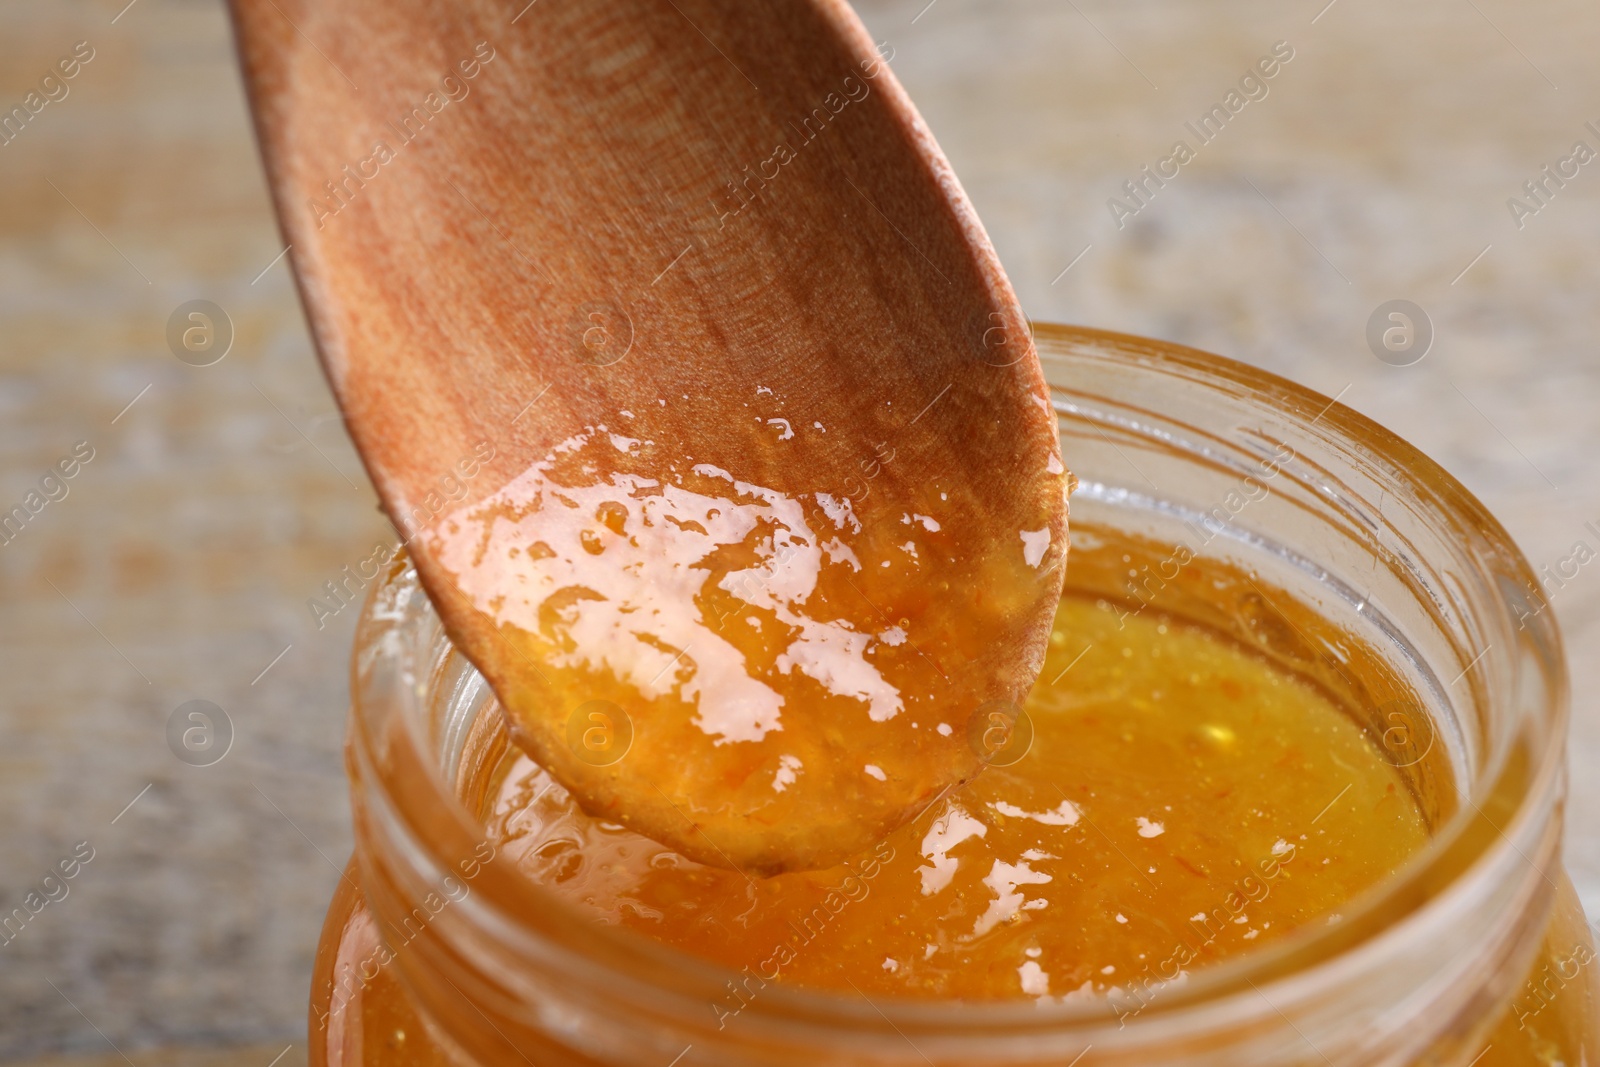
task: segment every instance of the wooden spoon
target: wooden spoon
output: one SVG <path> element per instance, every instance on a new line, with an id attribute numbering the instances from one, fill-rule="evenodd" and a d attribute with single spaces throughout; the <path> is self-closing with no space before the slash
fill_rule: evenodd
<path id="1" fill-rule="evenodd" d="M 831 865 L 865 848 L 979 770 L 1005 735 L 1042 662 L 1067 547 L 1064 479 L 1053 413 L 1027 328 L 986 236 L 936 144 L 855 15 L 842 0 L 641 0 L 426 3 L 234 0 L 239 45 L 272 190 L 321 357 L 362 458 L 452 638 L 495 687 L 514 738 L 593 813 L 657 838 L 696 860 L 760 873 Z"/>

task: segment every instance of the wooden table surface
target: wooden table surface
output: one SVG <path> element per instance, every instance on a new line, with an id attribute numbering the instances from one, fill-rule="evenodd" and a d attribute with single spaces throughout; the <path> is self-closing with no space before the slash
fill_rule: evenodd
<path id="1" fill-rule="evenodd" d="M 81 441 L 94 456 L 0 553 L 0 802 L 0 910 L 9 910 L 81 841 L 94 850 L 69 889 L 0 950 L 0 1061 L 259 1065 L 301 1063 L 308 976 L 317 930 L 350 838 L 340 755 L 351 612 L 318 627 L 305 602 L 346 564 L 365 557 L 386 528 L 313 359 L 258 172 L 222 10 L 210 0 L 3 0 L 0 4 L 0 110 L 9 109 L 82 40 L 94 57 L 0 152 L 0 511 L 20 502 Z M 1031 314 L 1178 340 L 1250 361 L 1333 395 L 1396 429 L 1453 470 L 1503 518 L 1537 566 L 1558 565 L 1600 520 L 1600 166 L 1585 167 L 1518 229 L 1506 201 L 1580 139 L 1600 149 L 1600 9 L 1581 1 L 1311 0 L 869 0 L 860 8 L 961 174 Z M 1553 599 L 1572 651 L 1575 692 L 1570 864 L 1592 914 L 1600 910 L 1600 567 L 1584 567 Z M 1295 57 L 1198 157 L 1119 230 L 1106 203 L 1280 40 Z M 1403 369 L 1376 360 L 1363 337 L 1372 310 L 1395 297 L 1423 305 L 1438 333 L 1427 359 Z M 227 358 L 204 368 L 178 361 L 166 342 L 169 315 L 196 298 L 222 306 L 235 333 Z M 186 766 L 167 745 L 168 717 L 188 700 L 213 701 L 232 723 L 232 749 L 213 767 Z"/>

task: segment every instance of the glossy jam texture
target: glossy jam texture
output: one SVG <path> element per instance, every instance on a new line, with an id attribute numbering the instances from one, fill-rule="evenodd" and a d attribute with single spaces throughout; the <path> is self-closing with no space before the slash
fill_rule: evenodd
<path id="1" fill-rule="evenodd" d="M 743 976 L 717 1011 L 734 1014 L 764 981 L 888 995 L 975 998 L 1110 998 L 1123 1012 L 1138 1013 L 1166 981 L 1312 922 L 1337 922 L 1339 908 L 1423 846 L 1428 830 L 1404 781 L 1362 731 L 1319 692 L 1231 643 L 1148 613 L 1123 617 L 1109 607 L 1070 597 L 1060 604 L 1045 671 L 1026 705 L 1031 745 L 1015 764 L 992 767 L 874 848 L 837 868 L 757 879 L 695 863 L 648 839 L 587 817 L 546 773 L 519 755 L 508 769 L 488 821 L 489 835 L 528 875 L 594 916 L 723 963 Z"/>
<path id="2" fill-rule="evenodd" d="M 513 738 L 594 812 L 706 862 L 757 874 L 828 866 L 869 846 L 982 765 L 966 734 L 969 720 L 989 703 L 1019 701 L 1037 672 L 1066 549 L 1042 509 L 1036 527 L 1004 531 L 999 546 L 968 486 L 936 476 L 896 494 L 894 507 L 864 481 L 852 490 L 784 492 L 603 425 L 570 438 L 501 491 L 447 516 L 426 539 L 441 607 L 471 605 L 445 617 L 503 700 Z M 869 470 L 894 471 L 896 448 L 885 441 L 872 448 Z M 1059 458 L 1038 458 L 1056 484 L 1056 512 L 1065 486 Z M 822 432 L 786 427 L 796 449 Z"/>

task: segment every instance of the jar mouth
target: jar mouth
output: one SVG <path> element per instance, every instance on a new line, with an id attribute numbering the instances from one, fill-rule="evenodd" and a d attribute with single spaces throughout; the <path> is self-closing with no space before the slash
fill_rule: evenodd
<path id="1" fill-rule="evenodd" d="M 1082 504 L 1090 530 L 1100 509 L 1138 509 L 1153 524 L 1184 512 L 1185 502 L 1115 474 L 1113 452 L 1176 472 L 1181 462 L 1228 478 L 1273 441 L 1293 446 L 1267 516 L 1229 530 L 1220 548 L 1303 587 L 1339 625 L 1389 639 L 1392 653 L 1433 716 L 1456 784 L 1429 843 L 1388 878 L 1341 908 L 1341 922 L 1302 928 L 1254 951 L 1198 969 L 1131 1015 L 1110 1002 L 890 1000 L 770 985 L 749 1008 L 750 1025 L 797 1033 L 848 1035 L 852 1050 L 872 1041 L 965 1042 L 995 1062 L 1030 1062 L 1046 1045 L 1069 1062 L 1076 1047 L 1184 1032 L 1203 1009 L 1210 1025 L 1240 1025 L 1304 1007 L 1314 1028 L 1318 1000 L 1416 961 L 1419 944 L 1433 944 L 1439 969 L 1478 967 L 1495 944 L 1449 952 L 1439 943 L 1473 936 L 1482 925 L 1540 905 L 1558 846 L 1567 682 L 1559 635 L 1539 596 L 1536 575 L 1503 528 L 1460 482 L 1400 438 L 1335 401 L 1261 370 L 1195 349 L 1085 328 L 1036 324 L 1035 337 L 1065 436 L 1113 464 L 1105 470 L 1079 470 L 1073 530 Z M 486 688 L 452 653 L 420 587 L 396 573 L 369 600 L 357 637 L 350 758 L 365 829 L 384 841 L 390 864 L 427 881 L 475 850 L 483 831 L 444 772 L 466 744 L 462 734 L 429 734 L 425 708 L 441 686 Z M 492 861 L 456 911 L 499 950 L 562 972 L 575 986 L 603 990 L 647 1017 L 720 998 L 736 972 L 625 930 L 599 926 L 549 891 Z M 1328 556 L 1352 558 L 1368 542 L 1382 582 L 1362 589 Z M 1273 536 L 1278 516 L 1309 532 L 1304 546 Z"/>

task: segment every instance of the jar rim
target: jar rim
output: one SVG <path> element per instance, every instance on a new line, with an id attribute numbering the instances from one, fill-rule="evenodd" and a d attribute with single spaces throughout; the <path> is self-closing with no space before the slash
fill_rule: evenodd
<path id="1" fill-rule="evenodd" d="M 1555 620 L 1548 611 L 1513 620 L 1514 603 L 1501 589 L 1506 629 L 1518 624 L 1513 667 L 1519 712 L 1516 752 L 1500 751 L 1464 791 L 1466 801 L 1400 869 L 1350 902 L 1337 926 L 1303 927 L 1264 947 L 1196 970 L 1137 1025 L 1156 1026 L 1265 988 L 1293 996 L 1316 985 L 1344 981 L 1400 950 L 1412 938 L 1456 931 L 1476 881 L 1511 878 L 1520 864 L 1547 880 L 1535 857 L 1547 858 L 1557 837 L 1567 710 L 1565 664 Z M 1269 372 L 1186 346 L 1094 329 L 1035 323 L 1035 336 L 1043 362 L 1071 357 L 1141 362 L 1210 390 L 1225 390 L 1290 414 L 1319 436 L 1359 442 L 1375 469 L 1424 493 L 1478 540 L 1471 548 L 1516 577 L 1523 588 L 1537 589 L 1535 573 L 1503 527 L 1461 483 L 1407 442 L 1351 408 Z M 700 1002 L 690 988 L 720 992 L 737 971 L 627 931 L 578 920 L 578 910 L 531 881 L 497 870 L 462 910 L 534 954 L 588 974 L 590 982 L 620 995 L 664 993 Z M 424 672 L 407 664 L 407 685 L 374 687 L 373 663 L 363 664 L 359 653 L 380 596 L 376 588 L 363 613 L 353 676 L 351 754 L 353 789 L 366 789 L 366 802 L 391 832 L 448 870 L 447 856 L 461 854 L 483 835 L 411 730 L 382 731 L 381 716 L 392 713 L 394 698 L 417 700 Z M 875 1026 L 886 1023 L 981 1035 L 990 1041 L 1061 1032 L 1091 1034 L 1116 1025 L 1103 1002 L 971 1001 L 905 998 L 865 1002 L 848 994 L 775 986 L 751 1010 L 778 1027 Z M 427 612 L 429 602 L 419 594 L 408 609 Z M 409 654 L 389 642 L 387 654 Z M 1392 916 L 1396 900 L 1411 901 Z"/>

